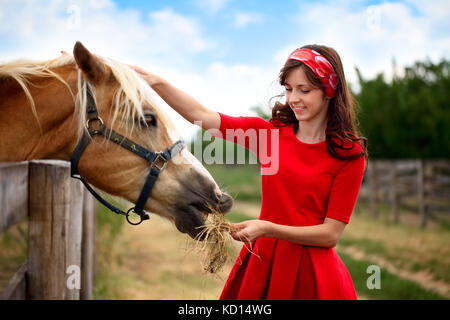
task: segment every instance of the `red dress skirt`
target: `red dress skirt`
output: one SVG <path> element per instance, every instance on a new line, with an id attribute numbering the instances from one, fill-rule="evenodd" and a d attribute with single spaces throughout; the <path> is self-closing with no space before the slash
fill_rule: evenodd
<path id="1" fill-rule="evenodd" d="M 329 300 L 356 299 L 356 295 L 352 280 L 345 266 L 333 248 L 324 248 L 303 246 L 275 238 L 260 238 L 255 241 L 252 253 L 249 245 L 244 245 L 233 267 L 220 297 L 221 300 L 239 299 L 248 300 L 292 300 L 308 300 L 325 299 Z"/>

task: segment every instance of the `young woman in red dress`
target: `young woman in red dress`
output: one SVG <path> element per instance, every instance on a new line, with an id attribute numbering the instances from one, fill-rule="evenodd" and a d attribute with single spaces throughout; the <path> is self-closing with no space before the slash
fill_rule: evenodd
<path id="1" fill-rule="evenodd" d="M 209 110 L 194 99 L 159 77 L 137 67 L 133 67 L 168 104 L 190 122 L 200 121 L 203 129 L 218 129 L 225 139 L 227 130 L 235 129 L 265 131 L 266 135 L 255 135 L 259 137 L 266 137 L 265 147 L 278 153 L 277 171 L 269 174 L 263 174 L 263 168 L 271 165 L 260 159 L 262 170 L 262 202 L 259 220 L 251 220 L 236 224 L 238 231 L 232 234 L 233 238 L 249 243 L 244 245 L 231 271 L 221 295 L 219 299 L 356 299 L 355 289 L 349 273 L 334 249 L 350 219 L 361 185 L 367 161 L 367 139 L 360 136 L 355 124 L 354 103 L 346 82 L 341 59 L 334 49 L 318 45 L 308 45 L 294 51 L 288 58 L 279 75 L 279 83 L 285 87 L 285 104 L 277 102 L 273 108 L 270 122 L 257 117 L 233 117 Z M 258 148 L 253 150 L 247 139 L 245 146 L 260 156 Z M 277 136 L 276 141 L 270 138 L 275 131 Z M 260 146 L 259 141 L 254 145 Z"/>

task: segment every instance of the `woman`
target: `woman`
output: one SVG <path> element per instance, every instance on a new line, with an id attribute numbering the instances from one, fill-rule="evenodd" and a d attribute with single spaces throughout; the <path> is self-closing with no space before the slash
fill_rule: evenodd
<path id="1" fill-rule="evenodd" d="M 236 224 L 237 231 L 232 234 L 234 239 L 251 243 L 251 248 L 244 245 L 232 269 L 221 295 L 220 299 L 357 299 L 352 280 L 345 266 L 334 249 L 350 219 L 362 182 L 367 156 L 367 138 L 360 137 L 355 126 L 354 104 L 346 82 L 340 57 L 333 48 L 316 45 L 308 45 L 294 51 L 288 58 L 279 75 L 280 84 L 285 87 L 286 104 L 276 103 L 272 111 L 272 119 L 268 121 L 255 117 L 232 117 L 207 109 L 191 97 L 177 89 L 159 77 L 136 67 L 135 69 L 169 105 L 190 122 L 201 121 L 203 129 L 219 129 L 224 138 L 227 129 L 252 129 L 278 133 L 279 170 L 274 174 L 262 175 L 262 203 L 260 218 Z M 266 143 L 272 141 L 268 133 Z"/>

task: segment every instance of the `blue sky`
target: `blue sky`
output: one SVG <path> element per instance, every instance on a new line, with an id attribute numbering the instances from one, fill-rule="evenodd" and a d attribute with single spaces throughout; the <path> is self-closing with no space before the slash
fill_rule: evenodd
<path id="1" fill-rule="evenodd" d="M 285 59 L 293 49 L 309 43 L 325 44 L 336 49 L 341 56 L 348 81 L 356 88 L 355 66 L 359 67 L 364 77 L 372 77 L 382 71 L 388 79 L 392 72 L 392 59 L 401 67 L 426 58 L 436 61 L 443 57 L 450 58 L 450 0 L 360 1 L 322 1 L 206 0 L 164 1 L 63 0 L 0 0 L 0 62 L 19 58 L 50 59 L 58 55 L 61 49 L 71 53 L 75 41 L 80 40 L 93 52 L 124 62 L 139 65 L 164 77 L 212 109 L 234 115 L 250 115 L 249 107 L 258 104 L 269 108 L 268 99 L 282 90 L 276 84 L 277 74 Z M 191 135 L 195 127 L 172 113 L 175 122 L 185 136 Z"/>
<path id="2" fill-rule="evenodd" d="M 198 1 L 118 1 L 119 8 L 128 9 L 138 9 L 142 13 L 174 8 L 178 13 L 192 17 L 202 25 L 202 29 L 207 37 L 223 44 L 223 46 L 216 51 L 209 52 L 207 56 L 201 58 L 210 59 L 214 57 L 220 58 L 226 63 L 263 63 L 271 58 L 272 51 L 267 49 L 268 41 L 272 47 L 282 46 L 289 38 L 289 26 L 296 18 L 292 9 L 298 10 L 299 6 L 299 1 L 253 1 L 236 1 L 224 2 L 223 6 L 216 9 L 203 5 Z M 256 21 L 246 22 L 242 19 L 240 27 L 237 21 L 237 15 L 243 12 L 257 14 Z M 264 35 L 264 41 L 260 40 Z"/>
<path id="3" fill-rule="evenodd" d="M 139 10 L 145 20 L 146 13 L 171 8 L 178 13 L 191 17 L 200 23 L 207 37 L 223 43 L 227 55 L 222 55 L 217 52 L 209 52 L 208 57 L 220 57 L 225 63 L 262 63 L 271 59 L 272 51 L 267 48 L 282 47 L 292 39 L 292 33 L 303 33 L 298 25 L 301 20 L 301 10 L 308 10 L 308 5 L 311 1 L 288 0 L 284 1 L 255 0 L 235 1 L 209 1 L 213 4 L 204 4 L 208 1 L 198 1 L 194 0 L 182 1 L 115 1 L 119 8 Z M 399 3 L 409 9 L 412 17 L 423 17 L 427 20 L 427 13 L 421 10 L 415 3 L 406 1 L 345 1 L 350 12 L 363 12 L 368 6 L 375 6 L 385 3 Z M 241 20 L 242 26 L 237 26 L 237 17 L 240 13 L 255 14 L 257 18 L 246 22 Z M 314 1 L 314 6 L 332 3 L 339 8 L 339 1 Z M 433 32 L 442 31 L 437 27 Z M 326 28 L 326 20 L 321 27 Z M 447 28 L 444 32 L 450 32 Z M 440 4 L 435 4 L 437 8 Z M 299 42 L 299 46 L 304 44 Z"/>
<path id="4" fill-rule="evenodd" d="M 114 1 L 120 9 L 127 10 L 131 9 L 139 11 L 143 19 L 149 19 L 146 13 L 164 10 L 170 8 L 182 15 L 189 16 L 200 24 L 206 38 L 213 39 L 221 44 L 219 48 L 200 54 L 196 57 L 199 61 L 217 58 L 225 63 L 236 64 L 244 63 L 253 64 L 265 64 L 273 58 L 273 48 L 282 47 L 292 41 L 293 33 L 297 33 L 300 40 L 302 31 L 299 27 L 301 20 L 301 10 L 308 10 L 308 4 L 312 1 L 285 0 L 287 1 L 251 0 L 239 1 L 235 0 L 203 1 L 194 0 L 180 1 L 147 1 L 137 0 L 127 1 Z M 350 12 L 363 12 L 367 7 L 380 5 L 384 3 L 400 3 L 409 9 L 412 17 L 423 17 L 427 20 L 427 14 L 416 3 L 405 1 L 345 1 Z M 314 5 L 334 3 L 339 8 L 339 1 L 313 1 Z M 436 25 L 432 32 L 443 32 L 440 28 Z M 326 28 L 326 20 L 321 27 Z M 306 44 L 299 41 L 298 46 Z M 444 30 L 448 35 L 449 29 Z M 205 64 L 199 63 L 199 67 Z"/>

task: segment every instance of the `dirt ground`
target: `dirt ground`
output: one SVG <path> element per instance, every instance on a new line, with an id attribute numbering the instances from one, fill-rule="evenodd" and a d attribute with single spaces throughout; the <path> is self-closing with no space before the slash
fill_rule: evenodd
<path id="1" fill-rule="evenodd" d="M 202 258 L 194 250 L 193 241 L 187 236 L 178 232 L 172 224 L 157 216 L 152 216 L 152 221 L 141 225 L 139 227 L 125 226 L 121 235 L 114 248 L 114 256 L 119 257 L 119 262 L 112 262 L 110 273 L 120 290 L 114 290 L 117 296 L 109 298 L 126 299 L 218 299 L 228 274 L 237 255 L 240 246 L 239 242 L 233 242 L 229 261 L 218 274 L 213 275 L 205 273 L 202 268 Z"/>

